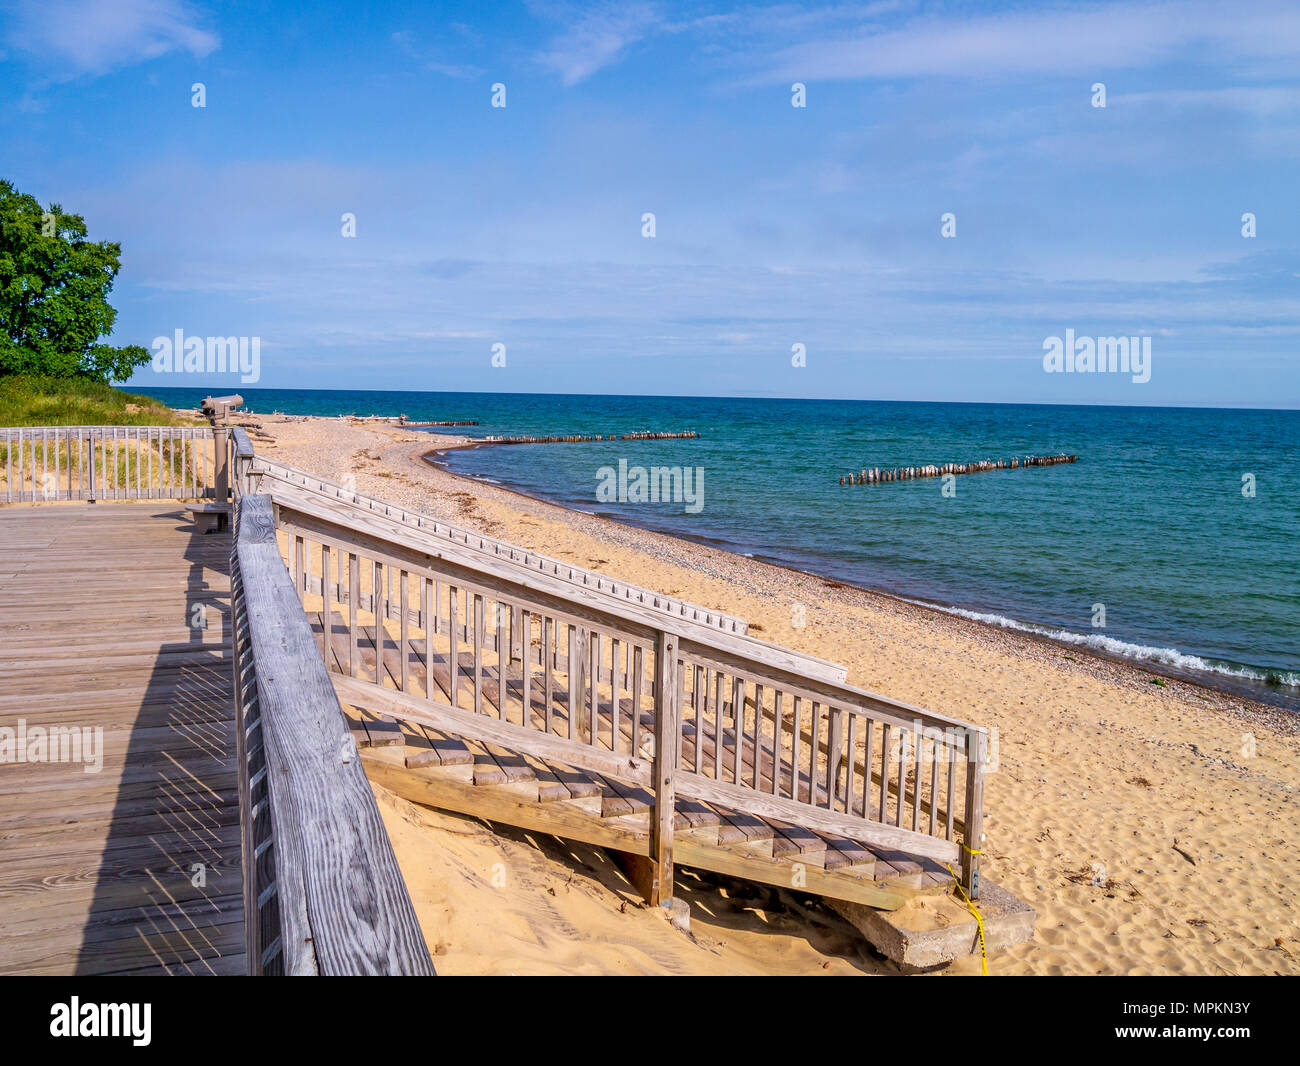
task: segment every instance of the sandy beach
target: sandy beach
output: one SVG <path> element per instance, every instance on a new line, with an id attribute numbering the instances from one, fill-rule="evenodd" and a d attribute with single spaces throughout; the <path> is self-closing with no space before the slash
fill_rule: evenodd
<path id="1" fill-rule="evenodd" d="M 457 440 L 380 424 L 251 415 L 248 428 L 260 453 L 330 478 L 354 477 L 357 489 L 634 583 L 742 616 L 757 636 L 847 665 L 849 683 L 998 730 L 998 761 L 987 783 L 984 874 L 1034 906 L 1038 916 L 1034 941 L 990 958 L 992 974 L 1300 974 L 1300 825 L 1293 771 L 1300 759 L 1300 720 L 1294 714 L 1034 638 L 696 544 L 568 510 L 437 469 L 421 456 Z M 680 933 L 647 907 L 600 851 L 423 808 L 375 789 L 438 970 L 444 973 L 895 973 L 829 908 L 792 894 L 705 875 L 679 877 L 692 910 L 692 935 Z M 978 973 L 978 960 L 963 960 L 946 973 Z"/>

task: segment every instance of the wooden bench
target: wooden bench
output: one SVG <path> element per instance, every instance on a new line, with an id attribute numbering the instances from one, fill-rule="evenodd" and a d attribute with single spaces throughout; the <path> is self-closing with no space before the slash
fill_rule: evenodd
<path id="1" fill-rule="evenodd" d="M 201 534 L 217 532 L 228 528 L 231 511 L 231 506 L 226 503 L 201 503 L 186 505 L 186 509 L 193 515 L 196 531 Z"/>

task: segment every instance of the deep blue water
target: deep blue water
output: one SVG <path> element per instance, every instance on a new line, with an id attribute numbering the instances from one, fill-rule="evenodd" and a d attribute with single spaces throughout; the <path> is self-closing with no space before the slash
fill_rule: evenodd
<path id="1" fill-rule="evenodd" d="M 447 453 L 444 461 L 452 471 L 499 482 L 565 505 L 915 599 L 1171 667 L 1257 682 L 1272 674 L 1285 683 L 1279 701 L 1295 706 L 1300 687 L 1300 593 L 1300 411 L 1282 411 L 688 398 L 247 390 L 242 390 L 252 411 L 306 414 L 405 414 L 413 420 L 475 419 L 480 426 L 443 431 L 465 435 L 584 434 L 697 429 L 702 439 L 487 447 Z M 703 507 L 690 514 L 685 503 L 599 502 L 598 470 L 622 459 L 634 465 L 703 468 Z M 941 479 L 840 488 L 839 474 L 862 468 L 1057 453 L 1077 453 L 1078 464 L 960 476 L 951 497 L 943 496 Z M 179 406 L 198 403 L 202 390 L 134 388 Z M 1254 474 L 1254 498 L 1242 495 L 1245 474 Z M 1097 604 L 1104 604 L 1105 628 L 1093 627 Z"/>

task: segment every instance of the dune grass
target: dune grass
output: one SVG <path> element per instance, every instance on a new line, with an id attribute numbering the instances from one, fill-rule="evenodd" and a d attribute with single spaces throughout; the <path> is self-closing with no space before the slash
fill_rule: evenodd
<path id="1" fill-rule="evenodd" d="M 179 416 L 157 400 L 146 396 L 127 393 L 104 383 L 78 378 L 47 378 L 16 375 L 0 377 L 0 426 L 113 425 L 181 425 L 202 424 L 201 418 Z"/>

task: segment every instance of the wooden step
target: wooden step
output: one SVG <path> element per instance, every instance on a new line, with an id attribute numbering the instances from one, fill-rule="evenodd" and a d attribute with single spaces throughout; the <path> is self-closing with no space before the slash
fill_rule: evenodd
<path id="1" fill-rule="evenodd" d="M 741 849 L 748 853 L 765 857 L 772 857 L 774 832 L 772 826 L 760 818 L 716 805 L 711 805 L 720 818 L 718 841 L 720 845 Z"/>
<path id="2" fill-rule="evenodd" d="M 413 735 L 405 745 L 405 765 L 410 768 L 425 767 L 469 780 L 473 780 L 474 756 L 462 740 L 449 734 L 419 723 L 408 723 Z"/>
<path id="3" fill-rule="evenodd" d="M 823 864 L 825 869 L 853 876 L 873 879 L 876 866 L 876 857 L 870 850 L 857 842 L 823 833 L 821 834 L 827 845 Z"/>
<path id="4" fill-rule="evenodd" d="M 584 775 L 570 768 L 553 765 L 538 756 L 523 756 L 537 777 L 539 803 L 562 803 L 574 806 L 598 815 L 602 807 L 602 793 L 600 787 Z"/>
<path id="5" fill-rule="evenodd" d="M 774 831 L 772 853 L 775 858 L 781 858 L 793 862 L 823 866 L 826 848 L 826 842 L 816 833 L 801 827 L 773 819 L 767 819 Z"/>
<path id="6" fill-rule="evenodd" d="M 492 786 L 452 780 L 424 766 L 412 771 L 393 758 L 395 749 L 375 748 L 363 752 L 371 778 L 411 800 L 566 838 L 643 855 L 648 854 L 649 798 L 642 789 L 598 775 L 581 774 L 602 789 L 600 795 L 584 797 L 587 809 L 576 808 L 574 802 L 554 798 L 543 802 L 537 782 L 552 783 L 545 769 L 557 770 L 553 763 L 541 768 L 536 757 L 525 758 L 535 776 L 533 794 L 520 794 L 504 784 Z M 706 827 L 712 839 L 699 835 L 710 814 L 694 806 L 677 810 L 675 849 L 681 864 L 786 887 L 794 883 L 794 863 L 771 855 L 776 830 L 761 819 L 712 806 L 718 824 Z M 867 876 L 838 873 L 810 860 L 814 845 L 796 833 L 792 835 L 811 850 L 789 853 L 804 866 L 799 884 L 809 892 L 863 903 L 875 907 L 897 908 L 907 897 L 892 886 L 882 886 Z M 723 835 L 739 843 L 723 844 L 718 840 Z M 822 855 L 832 849 L 822 840 Z M 466 742 L 472 752 L 477 745 Z"/>
<path id="7" fill-rule="evenodd" d="M 350 707 L 349 722 L 368 755 L 433 780 L 450 775 L 481 790 L 504 790 L 524 801 L 597 819 L 609 831 L 643 843 L 647 839 L 654 800 L 648 789 L 607 776 L 563 766 L 535 756 Z M 755 861 L 767 864 L 753 868 L 772 884 L 788 884 L 794 864 L 832 879 L 840 878 L 908 893 L 946 890 L 952 879 L 941 867 L 898 852 L 871 848 L 844 838 L 710 804 L 679 798 L 674 814 L 675 838 L 689 842 L 703 868 L 724 871 Z M 741 782 L 754 782 L 754 757 L 758 754 L 760 791 L 771 792 L 774 762 L 781 794 L 788 794 L 791 768 L 784 756 L 774 760 L 770 748 L 755 748 L 751 734 L 739 737 L 724 724 L 721 730 L 723 781 L 731 781 L 739 758 Z M 653 716 L 644 709 L 634 725 L 630 698 L 619 699 L 616 729 L 612 702 L 602 698 L 585 731 L 595 728 L 601 748 L 630 752 L 638 740 L 652 735 Z M 503 686 L 496 663 L 482 662 L 479 711 L 489 718 L 522 724 L 523 679 L 517 663 L 509 665 Z M 360 627 L 357 652 L 361 677 L 372 677 L 378 663 L 387 686 L 397 687 L 402 676 L 401 641 L 370 627 Z M 431 671 L 424 660 L 424 640 L 416 638 L 406 643 L 408 689 L 418 696 L 431 680 L 435 700 L 450 704 L 453 681 L 450 661 L 435 652 Z M 717 762 L 713 731 L 688 721 L 683 730 L 684 764 L 695 766 L 696 752 L 707 773 Z M 567 691 L 553 678 L 552 734 L 569 737 Z M 472 709 L 473 654 L 462 649 L 459 664 L 459 705 Z M 544 727 L 546 711 L 540 675 L 532 674 L 528 725 L 536 730 Z M 336 611 L 331 667 L 341 673 L 346 669 L 347 629 Z M 826 789 L 802 772 L 796 776 L 801 799 L 813 795 L 825 806 Z M 712 865 L 700 858 L 710 846 L 721 850 Z M 729 703 L 723 707 L 723 722 L 729 717 Z M 317 614 L 318 639 L 324 640 Z"/>

